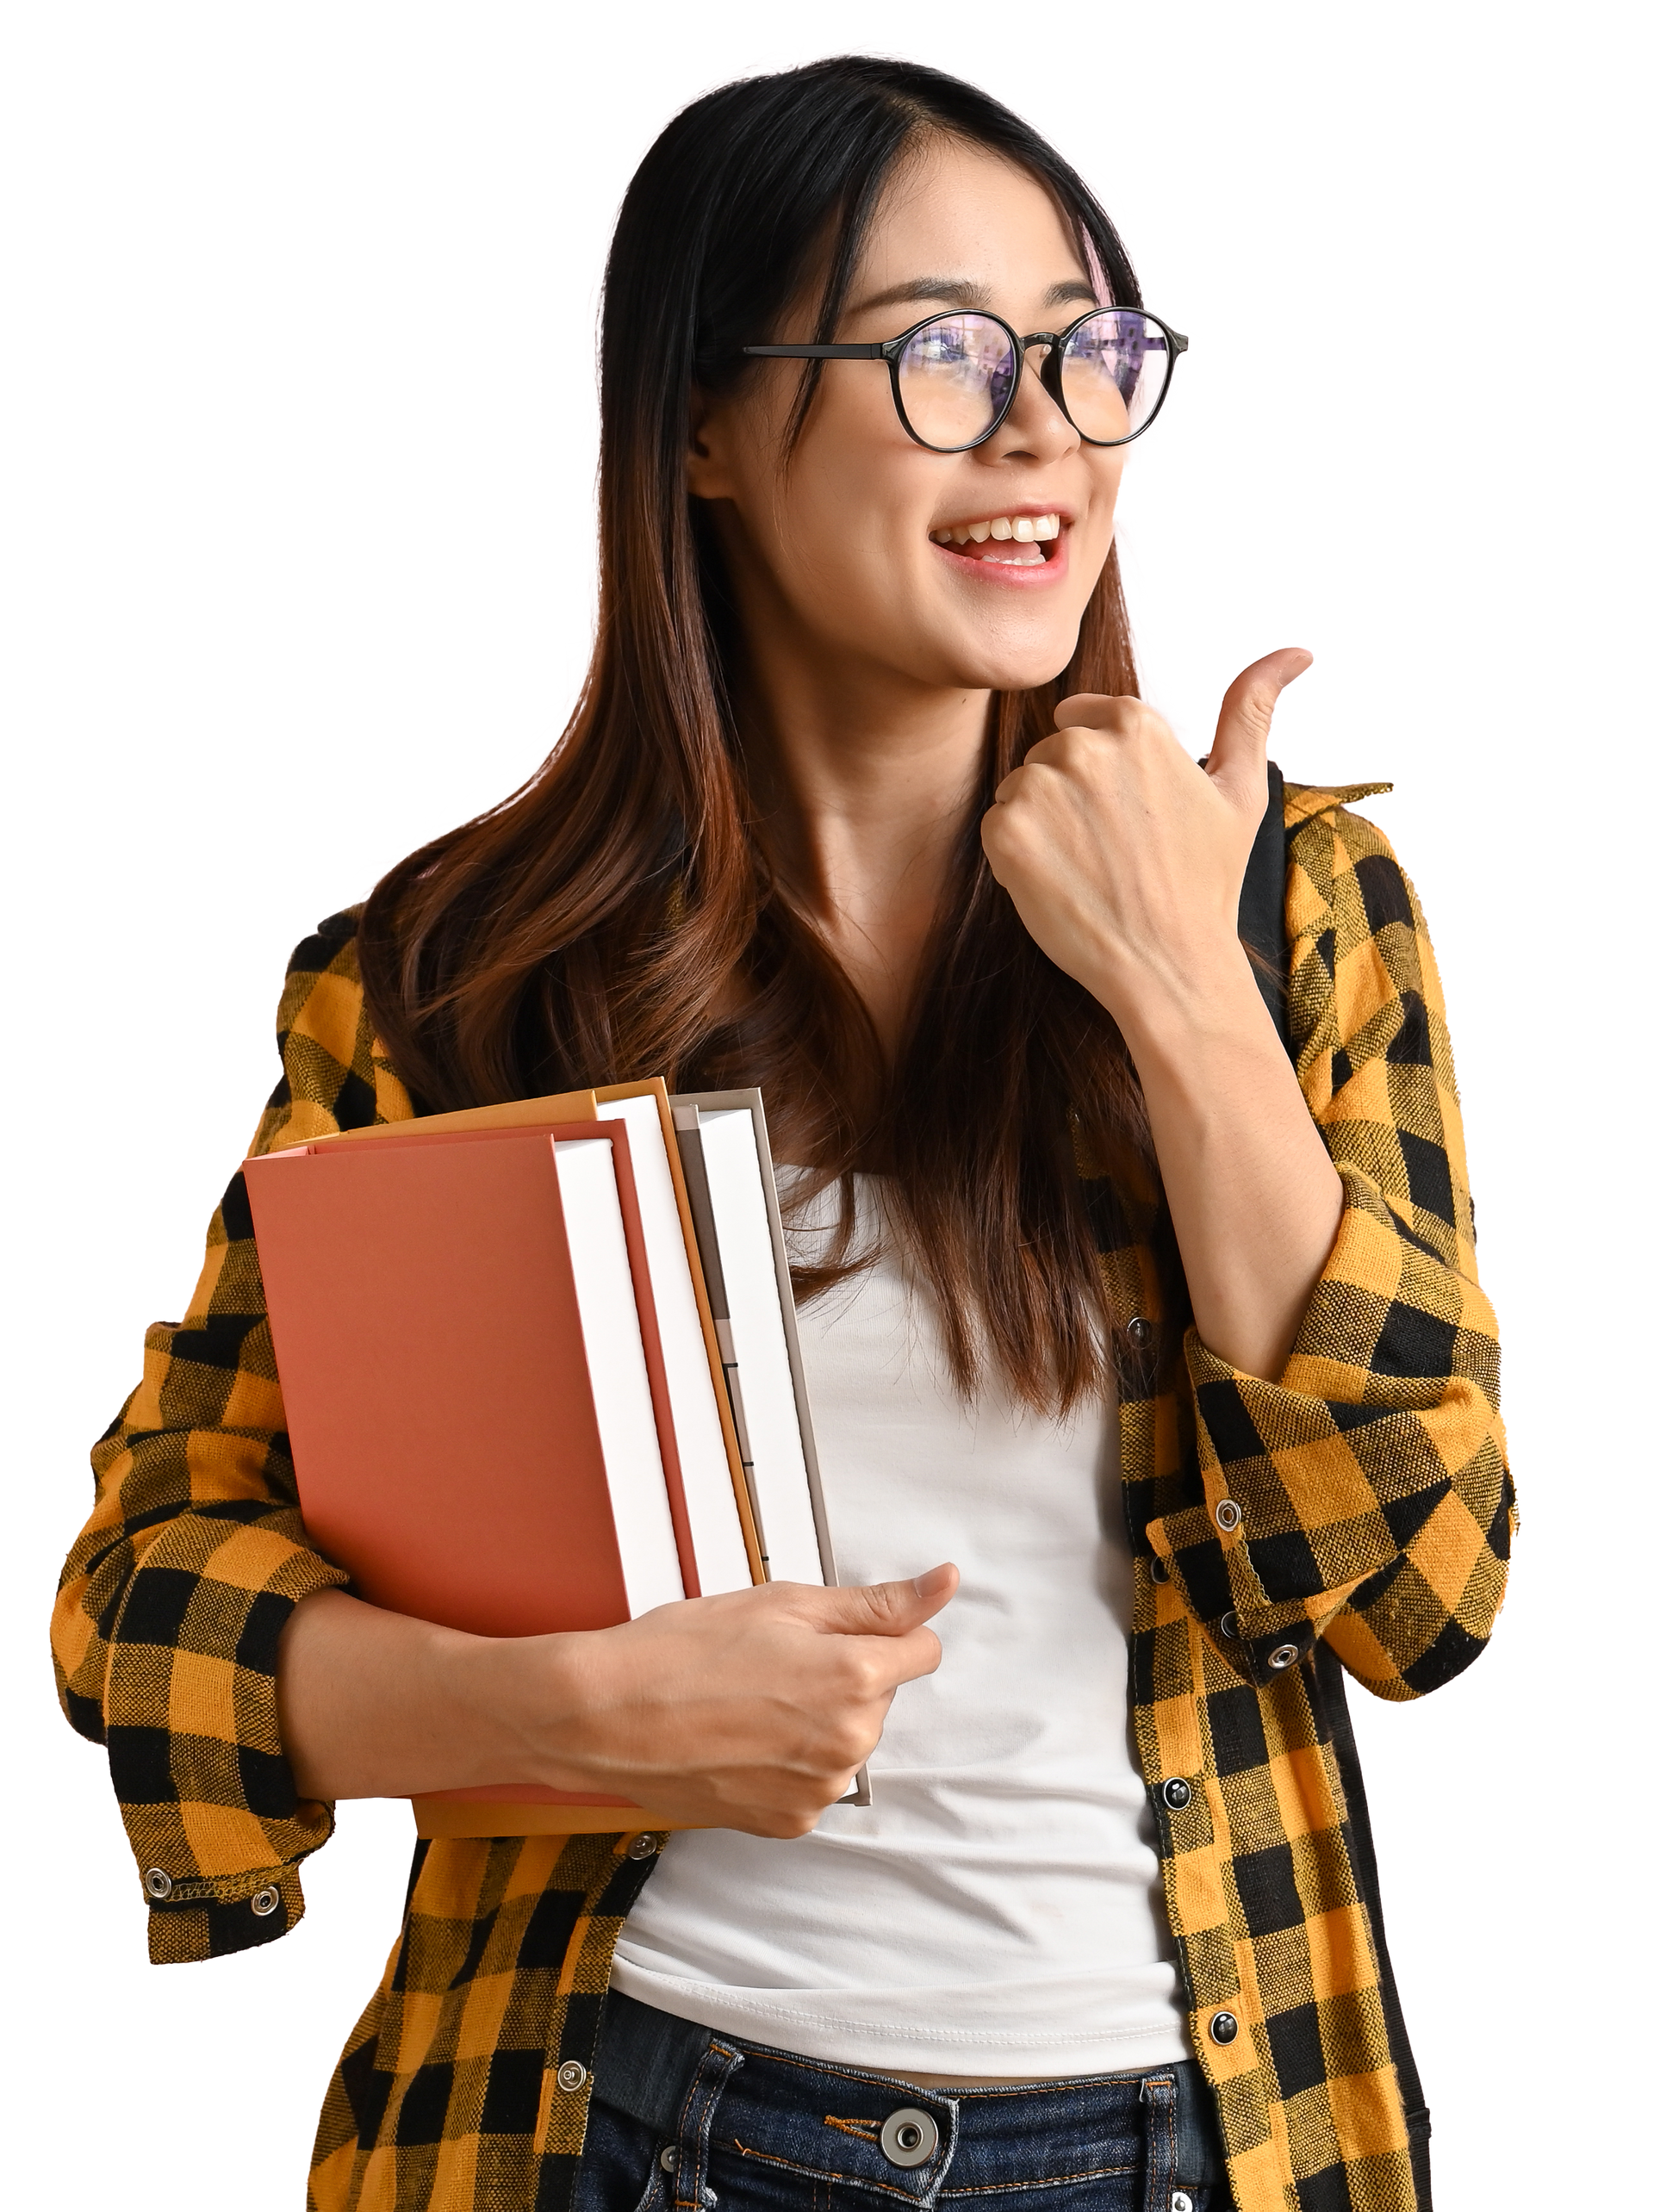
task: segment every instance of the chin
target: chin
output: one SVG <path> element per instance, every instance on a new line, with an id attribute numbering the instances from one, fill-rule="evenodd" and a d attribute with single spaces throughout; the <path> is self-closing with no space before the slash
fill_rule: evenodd
<path id="1" fill-rule="evenodd" d="M 952 681 L 963 688 L 1007 693 L 1037 689 L 1057 680 L 1071 663 L 1077 640 L 1073 637 L 1045 648 L 971 655 L 968 663 L 961 666 Z"/>
<path id="2" fill-rule="evenodd" d="M 954 649 L 945 655 L 952 668 L 948 681 L 965 688 L 1010 692 L 1035 689 L 1057 680 L 1071 663 L 1077 644 L 1083 606 L 1070 617 L 1054 619 L 1056 609 L 1041 610 L 1042 618 L 1036 621 L 1007 619 L 974 624 L 963 636 L 956 630 L 947 642 Z"/>

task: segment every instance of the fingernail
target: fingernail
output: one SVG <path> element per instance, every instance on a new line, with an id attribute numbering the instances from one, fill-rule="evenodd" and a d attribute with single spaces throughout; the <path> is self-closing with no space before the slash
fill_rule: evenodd
<path id="1" fill-rule="evenodd" d="M 937 1594 L 946 1585 L 950 1570 L 948 1565 L 940 1565 L 913 1579 L 913 1586 L 917 1594 L 923 1599 Z"/>

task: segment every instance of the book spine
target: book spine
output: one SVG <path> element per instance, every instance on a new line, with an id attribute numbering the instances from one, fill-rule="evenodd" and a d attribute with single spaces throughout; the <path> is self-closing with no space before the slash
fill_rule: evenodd
<path id="1" fill-rule="evenodd" d="M 770 1577 L 770 1563 L 764 1535 L 752 1451 L 740 1384 L 738 1360 L 735 1346 L 715 1218 L 703 1153 L 698 1109 L 693 1104 L 675 1104 L 673 1112 L 673 1122 L 728 1406 L 736 1438 L 741 1471 L 765 1581 Z"/>

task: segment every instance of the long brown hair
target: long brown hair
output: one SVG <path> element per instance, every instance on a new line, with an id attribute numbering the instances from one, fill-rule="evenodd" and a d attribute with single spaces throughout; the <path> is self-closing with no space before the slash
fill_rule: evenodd
<path id="1" fill-rule="evenodd" d="M 602 339 L 599 618 L 592 667 L 568 729 L 542 769 L 501 805 L 418 850 L 390 871 L 369 899 L 358 940 L 370 1007 L 395 1067 L 427 1111 L 661 1073 L 674 1090 L 762 1084 L 776 1154 L 844 1180 L 840 1242 L 797 1285 L 805 1296 L 843 1271 L 857 1169 L 888 1173 L 892 1227 L 934 1291 L 956 1381 L 968 1391 L 991 1364 L 1027 1402 L 1065 1408 L 1097 1386 L 1106 1312 L 1075 1149 L 1140 1172 L 1152 1159 L 1141 1093 L 1113 1020 L 1034 945 L 986 864 L 973 820 L 960 841 L 900 1053 L 887 1067 L 859 996 L 774 868 L 753 805 L 728 678 L 739 643 L 720 553 L 684 482 L 693 392 L 726 389 L 743 371 L 742 345 L 766 338 L 826 255 L 818 337 L 830 339 L 883 184 L 916 134 L 946 132 L 1000 152 L 1047 183 L 1116 303 L 1141 304 L 1129 263 L 1107 217 L 1069 165 L 1026 125 L 974 88 L 919 66 L 851 57 L 724 87 L 680 114 L 650 149 L 627 192 L 607 264 Z M 1039 690 L 997 697 L 983 761 L 978 815 L 1072 691 L 1135 695 L 1136 681 L 1116 562 L 1111 552 L 1064 673 Z M 795 438 L 814 391 L 811 364 L 793 421 Z"/>

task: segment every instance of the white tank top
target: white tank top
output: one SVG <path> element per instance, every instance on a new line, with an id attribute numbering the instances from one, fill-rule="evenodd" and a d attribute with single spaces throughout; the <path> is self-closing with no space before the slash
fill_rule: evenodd
<path id="1" fill-rule="evenodd" d="M 721 1830 L 676 1834 L 621 1932 L 613 1985 L 634 1998 L 725 2033 L 827 2060 L 933 2075 L 1062 2077 L 1165 2065 L 1190 2056 L 1144 1788 L 1129 1757 L 1126 1640 L 1130 1600 L 1113 1404 L 1092 1404 L 1061 1425 L 1017 1407 L 991 1384 L 969 1403 L 953 1387 L 929 1296 L 885 1244 L 874 1267 L 800 1309 L 800 1328 L 823 1477 L 842 1581 L 892 1580 L 951 1558 L 961 1569 L 961 1590 L 935 1623 L 945 1655 L 937 1674 L 899 1689 L 871 1766 L 872 1807 L 830 1806 L 810 1836 L 782 1842 Z M 877 1225 L 878 1179 L 860 1179 L 857 1218 Z"/>

